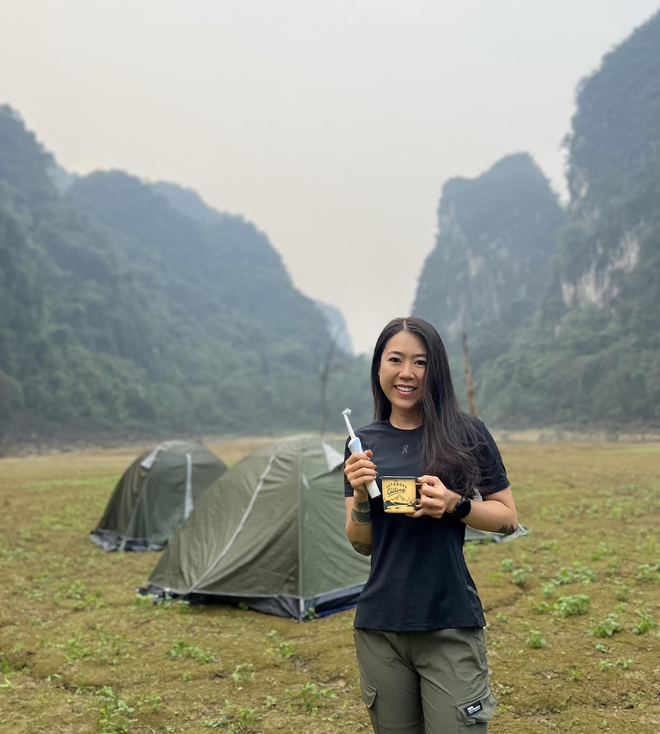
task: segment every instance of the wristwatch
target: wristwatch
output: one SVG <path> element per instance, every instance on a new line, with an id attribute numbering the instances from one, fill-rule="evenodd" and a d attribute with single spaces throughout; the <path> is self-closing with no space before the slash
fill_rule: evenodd
<path id="1" fill-rule="evenodd" d="M 464 497 L 457 503 L 451 516 L 458 518 L 457 519 L 461 520 L 468 516 L 471 511 L 471 506 L 472 504 L 470 499 Z"/>

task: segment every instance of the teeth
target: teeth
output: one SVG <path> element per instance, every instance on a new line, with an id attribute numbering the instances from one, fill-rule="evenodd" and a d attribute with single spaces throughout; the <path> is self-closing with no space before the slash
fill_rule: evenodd
<path id="1" fill-rule="evenodd" d="M 412 387 L 402 386 L 396 386 L 396 390 L 397 389 L 400 391 L 408 392 L 412 392 L 413 388 Z"/>

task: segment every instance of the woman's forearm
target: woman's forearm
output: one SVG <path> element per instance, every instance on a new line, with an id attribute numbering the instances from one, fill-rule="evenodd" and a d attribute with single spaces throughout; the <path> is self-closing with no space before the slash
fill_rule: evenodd
<path id="1" fill-rule="evenodd" d="M 517 513 L 514 506 L 512 507 L 498 500 L 480 502 L 474 500 L 471 504 L 471 512 L 462 520 L 465 524 L 475 529 L 480 530 L 501 533 L 508 535 L 514 534 L 518 526 Z"/>
<path id="2" fill-rule="evenodd" d="M 347 514 L 346 534 L 354 549 L 362 555 L 369 556 L 371 553 L 373 541 L 373 529 L 370 511 L 369 499 L 366 491 L 360 492 L 355 490 L 349 512 Z"/>

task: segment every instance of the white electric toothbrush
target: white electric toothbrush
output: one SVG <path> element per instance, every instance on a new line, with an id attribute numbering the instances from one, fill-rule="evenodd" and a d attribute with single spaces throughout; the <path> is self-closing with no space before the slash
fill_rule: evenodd
<path id="1" fill-rule="evenodd" d="M 348 416 L 351 412 L 351 410 L 347 408 L 343 412 L 344 419 L 350 436 L 350 440 L 348 443 L 348 447 L 352 454 L 359 453 L 363 453 L 363 450 L 360 439 L 355 434 L 350 423 Z M 375 480 L 370 480 L 366 485 L 369 496 L 373 498 L 379 497 L 381 493 Z"/>

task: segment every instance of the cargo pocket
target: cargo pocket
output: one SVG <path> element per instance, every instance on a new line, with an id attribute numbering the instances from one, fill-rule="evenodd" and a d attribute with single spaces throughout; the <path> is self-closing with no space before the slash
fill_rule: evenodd
<path id="1" fill-rule="evenodd" d="M 360 677 L 360 686 L 362 699 L 365 704 L 369 709 L 373 709 L 375 702 L 377 694 L 377 689 L 369 684 Z"/>
<path id="2" fill-rule="evenodd" d="M 489 722 L 492 718 L 497 704 L 497 700 L 488 687 L 481 696 L 474 697 L 470 699 L 457 704 L 457 712 L 458 718 L 462 725 L 467 726 Z"/>
<path id="3" fill-rule="evenodd" d="M 362 679 L 360 677 L 360 687 L 362 700 L 367 707 L 375 734 L 378 734 L 378 725 L 375 706 L 377 695 L 377 689 Z"/>

